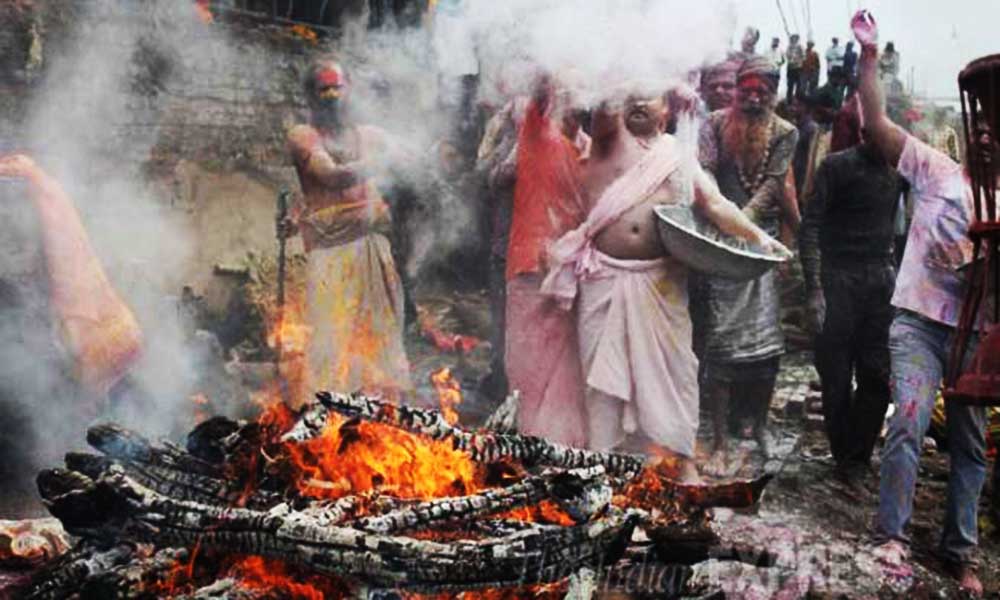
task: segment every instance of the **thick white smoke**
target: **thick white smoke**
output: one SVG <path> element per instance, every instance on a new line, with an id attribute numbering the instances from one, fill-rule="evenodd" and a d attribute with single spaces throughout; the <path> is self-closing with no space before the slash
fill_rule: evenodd
<path id="1" fill-rule="evenodd" d="M 462 76 L 477 76 L 478 86 L 471 112 L 501 106 L 514 96 L 527 94 L 540 72 L 554 73 L 584 108 L 634 91 L 662 94 L 673 82 L 687 80 L 693 70 L 724 57 L 735 28 L 735 9 L 729 0 L 692 3 L 681 0 L 442 0 L 425 28 L 372 32 L 339 51 L 357 83 L 349 106 L 356 121 L 380 125 L 394 137 L 400 151 L 392 166 L 395 175 L 415 184 L 422 195 L 435 197 L 436 207 L 432 219 L 407 223 L 416 245 L 407 267 L 411 277 L 419 277 L 423 267 L 437 263 L 455 249 L 477 241 L 472 237 L 484 234 L 476 225 L 478 207 L 475 188 L 443 184 L 439 159 L 442 139 L 455 146 L 463 141 L 454 137 L 463 99 Z"/>
<path id="2" fill-rule="evenodd" d="M 729 1 L 690 2 L 683 0 L 514 0 L 494 2 L 465 1 L 460 17 L 447 19 L 446 35 L 458 40 L 467 39 L 479 60 L 484 78 L 495 88 L 524 88 L 539 69 L 558 74 L 571 70 L 582 89 L 578 90 L 589 101 L 599 101 L 608 92 L 637 81 L 656 82 L 685 77 L 692 70 L 724 56 L 735 25 L 735 10 Z M 437 59 L 448 65 L 450 54 L 440 53 Z M 454 48 L 460 53 L 457 43 L 439 45 Z"/>
<path id="3" fill-rule="evenodd" d="M 77 206 L 110 279 L 139 318 L 146 340 L 146 356 L 130 376 L 146 398 L 142 403 L 119 405 L 119 418 L 154 436 L 191 417 L 189 398 L 199 374 L 198 356 L 190 353 L 174 301 L 196 248 L 181 211 L 164 203 L 164 191 L 151 189 L 145 166 L 162 130 L 163 95 L 181 87 L 211 90 L 232 82 L 199 81 L 191 65 L 210 60 L 214 66 L 204 73 L 231 72 L 242 80 L 266 82 L 273 74 L 272 57 L 228 39 L 228 28 L 201 24 L 188 0 L 135 3 L 117 0 L 93 0 L 76 13 L 73 31 L 57 54 L 46 53 L 45 78 L 36 94 L 23 138 L 45 168 L 64 184 Z M 411 233 L 419 243 L 411 274 L 478 235 L 475 187 L 456 186 L 442 170 L 443 140 L 457 146 L 455 119 L 461 99 L 462 75 L 478 75 L 478 107 L 495 107 L 528 90 L 539 71 L 553 72 L 571 84 L 584 104 L 593 106 L 623 86 L 647 81 L 651 91 L 662 92 L 666 83 L 724 55 L 736 24 L 731 1 L 639 0 L 442 0 L 428 28 L 392 29 L 356 37 L 349 48 L 327 41 L 315 49 L 341 55 L 357 83 L 350 110 L 356 121 L 381 126 L 396 140 L 388 169 L 424 193 L 437 195 L 439 209 L 430 220 L 414 220 Z M 83 423 L 60 419 L 60 405 L 72 398 L 37 402 L 43 384 L 25 393 L 44 454 L 50 457 L 82 440 Z M 135 57 L 143 53 L 159 59 L 150 66 L 159 93 L 134 89 L 144 81 Z M 61 381 L 66 375 L 47 361 L 27 365 L 35 370 L 24 381 Z M 7 222 L 12 232 L 4 246 L 31 238 L 32 222 Z M 21 364 L 25 346 L 0 348 L 0 361 Z"/>
<path id="4" fill-rule="evenodd" d="M 120 395 L 120 402 L 103 405 L 103 418 L 115 418 L 152 436 L 163 435 L 183 425 L 190 426 L 193 413 L 190 397 L 200 374 L 199 359 L 182 327 L 177 298 L 195 246 L 184 213 L 170 206 L 170 194 L 154 185 L 145 169 L 158 138 L 159 98 L 138 88 L 146 75 L 138 55 L 165 57 L 163 66 L 174 68 L 158 75 L 156 85 L 172 85 L 185 75 L 182 65 L 228 48 L 227 40 L 212 39 L 187 2 L 158 2 L 134 8 L 123 2 L 99 0 L 79 6 L 70 35 L 58 41 L 59 51 L 46 53 L 45 75 L 33 93 L 29 118 L 22 126 L 23 143 L 18 144 L 63 185 L 74 202 L 108 278 L 139 320 L 145 343 L 141 361 L 128 373 L 129 392 Z M 24 465 L 27 472 L 42 465 L 56 465 L 60 453 L 83 444 L 88 412 L 75 409 L 93 400 L 75 397 L 76 389 L 70 383 L 70 357 L 62 353 L 58 325 L 49 311 L 38 224 L 23 187 L 9 187 L 3 201 L 19 203 L 0 240 L 0 276 L 26 283 L 18 303 L 28 307 L 4 314 L 4 344 L 0 349 L 0 363 L 21 366 L 3 371 L 17 374 L 3 381 L 5 409 L 23 417 L 21 440 L 37 465 Z M 33 323 L 13 323 L 24 311 L 35 316 Z M 22 272 L 29 263 L 34 270 L 26 281 Z M 233 60 L 236 50 L 222 53 L 222 60 Z"/>

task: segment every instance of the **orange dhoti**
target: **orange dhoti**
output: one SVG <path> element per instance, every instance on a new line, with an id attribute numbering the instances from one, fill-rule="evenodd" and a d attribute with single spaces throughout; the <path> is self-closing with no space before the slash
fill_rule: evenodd
<path id="1" fill-rule="evenodd" d="M 409 366 L 403 343 L 403 289 L 391 253 L 389 241 L 381 234 L 369 233 L 353 241 L 331 247 L 314 248 L 308 253 L 306 283 L 307 287 L 306 318 L 311 331 L 306 353 L 305 385 L 307 393 L 323 390 L 345 393 L 359 391 L 394 393 L 411 389 Z"/>

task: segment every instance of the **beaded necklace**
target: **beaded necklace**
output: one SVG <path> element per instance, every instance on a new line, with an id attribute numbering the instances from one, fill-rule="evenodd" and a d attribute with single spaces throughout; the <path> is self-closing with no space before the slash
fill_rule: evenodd
<path id="1" fill-rule="evenodd" d="M 734 161 L 741 185 L 748 197 L 752 197 L 764 182 L 767 175 L 767 165 L 769 164 L 773 148 L 770 142 L 774 137 L 776 126 L 776 120 L 772 118 L 769 124 L 767 137 L 769 141 L 763 157 L 759 163 L 755 175 L 751 178 L 745 174 L 739 160 Z"/>

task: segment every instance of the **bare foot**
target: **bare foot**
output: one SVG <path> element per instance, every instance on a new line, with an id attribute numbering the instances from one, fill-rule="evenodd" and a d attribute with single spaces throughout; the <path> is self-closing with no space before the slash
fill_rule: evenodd
<path id="1" fill-rule="evenodd" d="M 913 576 L 912 567 L 908 564 L 909 556 L 909 550 L 904 544 L 896 540 L 890 540 L 875 547 L 872 553 L 876 560 L 880 565 L 884 575 L 897 581 L 907 580 Z"/>
<path id="2" fill-rule="evenodd" d="M 688 458 L 684 458 L 680 466 L 680 472 L 677 481 L 682 484 L 691 485 L 699 485 L 703 482 L 693 459 Z"/>
<path id="3" fill-rule="evenodd" d="M 725 449 L 719 449 L 714 452 L 710 458 L 705 464 L 702 469 L 705 474 L 714 477 L 724 477 L 728 471 L 729 461 L 728 451 Z"/>
<path id="4" fill-rule="evenodd" d="M 975 568 L 967 565 L 949 565 L 948 570 L 950 575 L 959 582 L 959 588 L 966 594 L 972 597 L 977 598 L 982 597 L 984 591 L 983 586 L 977 575 Z"/>

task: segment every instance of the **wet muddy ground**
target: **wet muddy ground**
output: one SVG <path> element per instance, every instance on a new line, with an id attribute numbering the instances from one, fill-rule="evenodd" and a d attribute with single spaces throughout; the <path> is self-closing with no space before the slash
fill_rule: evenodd
<path id="1" fill-rule="evenodd" d="M 746 557 L 746 562 L 712 561 L 695 566 L 691 597 L 711 596 L 723 592 L 727 598 L 959 598 L 958 591 L 933 553 L 943 521 L 948 473 L 948 454 L 937 450 L 923 453 L 911 533 L 914 539 L 911 566 L 881 563 L 873 553 L 870 527 L 877 504 L 878 450 L 871 477 L 862 488 L 849 487 L 833 477 L 833 463 L 822 427 L 819 393 L 812 388 L 818 380 L 809 352 L 798 350 L 784 356 L 770 415 L 771 459 L 765 462 L 757 455 L 755 441 L 738 441 L 731 456 L 733 478 L 753 478 L 766 471 L 775 475 L 755 511 L 716 510 L 716 529 L 724 540 L 754 546 L 773 555 L 773 567 L 752 567 L 756 557 Z M 412 333 L 407 340 L 417 382 L 426 382 L 429 373 L 442 366 L 453 366 L 467 394 L 460 410 L 464 422 L 476 425 L 493 406 L 475 392 L 477 383 L 486 372 L 490 357 L 486 346 L 467 356 L 443 355 Z M 430 296 L 419 299 L 422 309 L 434 311 L 444 329 L 489 338 L 484 296 L 474 293 L 440 298 Z M 980 508 L 981 575 L 989 597 L 1000 597 L 1000 516 L 991 510 L 992 489 L 988 480 Z M 703 427 L 698 454 L 701 464 L 708 459 L 708 437 Z M 433 391 L 425 384 L 419 395 L 433 403 Z"/>

